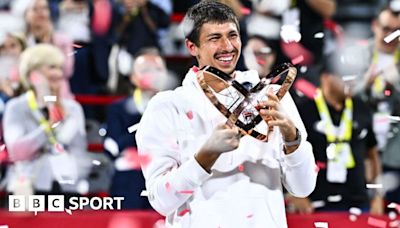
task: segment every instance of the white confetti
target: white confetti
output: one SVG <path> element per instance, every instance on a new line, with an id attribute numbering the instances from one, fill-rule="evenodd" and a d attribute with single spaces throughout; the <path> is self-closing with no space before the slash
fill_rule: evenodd
<path id="1" fill-rule="evenodd" d="M 395 39 L 399 36 L 400 36 L 400 30 L 397 30 L 395 31 L 384 38 L 384 41 L 387 43 L 389 43 Z"/>
<path id="2" fill-rule="evenodd" d="M 327 200 L 329 201 L 327 202 L 338 202 L 342 200 L 342 196 L 340 195 L 334 195 L 332 196 L 328 196 Z"/>
<path id="3" fill-rule="evenodd" d="M 94 160 L 93 159 L 92 164 L 97 166 L 101 165 L 101 162 L 97 160 Z"/>
<path id="4" fill-rule="evenodd" d="M 361 215 L 362 211 L 360 208 L 355 207 L 351 207 L 349 210 L 350 213 L 355 215 L 359 215 L 357 216 Z"/>
<path id="5" fill-rule="evenodd" d="M 53 124 L 52 124 L 51 128 L 53 128 L 53 129 L 59 126 L 61 122 L 59 122 L 61 121 L 57 122 Z"/>
<path id="6" fill-rule="evenodd" d="M 57 100 L 57 96 L 51 95 L 46 95 L 48 96 L 44 96 L 43 98 L 45 102 L 56 102 Z"/>
<path id="7" fill-rule="evenodd" d="M 7 225 L 0 225 L 0 228 L 9 228 L 9 226 Z"/>
<path id="8" fill-rule="evenodd" d="M 7 145 L 4 144 L 0 145 L 0 152 L 5 150 L 6 146 Z"/>
<path id="9" fill-rule="evenodd" d="M 314 201 L 311 203 L 314 209 L 315 208 L 320 208 L 325 206 L 326 205 L 325 201 L 320 200 L 318 201 Z"/>
<path id="10" fill-rule="evenodd" d="M 304 73 L 308 70 L 307 66 L 301 66 L 300 68 L 300 72 L 303 73 Z"/>
<path id="11" fill-rule="evenodd" d="M 314 38 L 319 39 L 320 39 L 324 37 L 324 33 L 323 32 L 319 32 L 314 34 Z"/>
<path id="12" fill-rule="evenodd" d="M 74 51 L 67 54 L 68 58 L 69 57 L 74 55 L 78 52 L 76 51 Z"/>
<path id="13" fill-rule="evenodd" d="M 116 141 L 113 139 L 109 137 L 107 137 L 104 142 L 104 148 L 108 151 L 115 157 L 117 157 L 119 153 L 119 147 Z"/>
<path id="14" fill-rule="evenodd" d="M 65 212 L 69 214 L 70 215 L 72 215 L 72 211 L 69 209 L 65 209 Z"/>
<path id="15" fill-rule="evenodd" d="M 389 220 L 395 220 L 397 217 L 397 213 L 393 211 L 391 211 L 388 213 L 388 217 L 391 219 Z"/>
<path id="16" fill-rule="evenodd" d="M 387 117 L 389 120 L 397 122 L 400 121 L 400 116 L 394 116 L 388 115 Z"/>
<path id="17" fill-rule="evenodd" d="M 391 202 L 393 203 L 391 203 L 386 207 L 390 208 L 394 208 L 393 209 L 397 207 L 398 205 L 398 204 Z"/>
<path id="18" fill-rule="evenodd" d="M 359 76 L 357 75 L 344 75 L 342 78 L 343 81 L 345 82 L 349 81 L 353 81 Z"/>
<path id="19" fill-rule="evenodd" d="M 128 128 L 128 132 L 131 133 L 135 132 L 138 128 L 139 127 L 139 123 L 135 124 L 131 126 Z"/>
<path id="20" fill-rule="evenodd" d="M 82 195 L 87 194 L 89 192 L 90 186 L 88 181 L 86 180 L 80 180 L 78 183 L 76 188 L 78 193 Z"/>
<path id="21" fill-rule="evenodd" d="M 353 222 L 355 222 L 357 220 L 357 216 L 353 214 L 349 215 L 349 220 Z"/>
<path id="22" fill-rule="evenodd" d="M 299 31 L 298 33 L 296 26 L 290 25 L 283 25 L 281 28 L 280 35 L 282 39 L 285 43 L 295 42 L 299 42 L 301 39 L 301 35 Z"/>
<path id="23" fill-rule="evenodd" d="M 144 197 L 148 197 L 149 196 L 149 192 L 146 190 L 142 190 L 142 191 L 140 195 L 140 196 Z"/>
<path id="24" fill-rule="evenodd" d="M 369 189 L 376 189 L 381 188 L 379 189 L 383 188 L 382 184 L 366 184 L 366 187 Z"/>
<path id="25" fill-rule="evenodd" d="M 315 227 L 318 228 L 328 228 L 328 222 L 314 222 Z"/>
<path id="26" fill-rule="evenodd" d="M 74 185 L 75 183 L 75 181 L 74 180 L 70 180 L 66 179 L 64 180 L 58 180 L 59 184 L 65 184 Z"/>

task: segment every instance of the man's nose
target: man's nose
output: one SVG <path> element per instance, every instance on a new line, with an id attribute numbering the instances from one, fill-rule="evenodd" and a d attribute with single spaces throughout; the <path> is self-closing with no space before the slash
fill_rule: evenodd
<path id="1" fill-rule="evenodd" d="M 228 38 L 224 38 L 222 39 L 221 40 L 221 46 L 223 50 L 231 52 L 229 51 L 233 51 L 234 47 L 230 39 Z"/>

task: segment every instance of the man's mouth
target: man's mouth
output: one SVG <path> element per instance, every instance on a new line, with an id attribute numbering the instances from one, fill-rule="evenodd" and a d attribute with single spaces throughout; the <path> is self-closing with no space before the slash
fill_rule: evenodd
<path id="1" fill-rule="evenodd" d="M 227 55 L 221 55 L 216 57 L 216 59 L 220 62 L 225 65 L 225 64 L 229 64 L 232 63 L 232 62 L 234 58 L 234 54 L 231 54 Z"/>

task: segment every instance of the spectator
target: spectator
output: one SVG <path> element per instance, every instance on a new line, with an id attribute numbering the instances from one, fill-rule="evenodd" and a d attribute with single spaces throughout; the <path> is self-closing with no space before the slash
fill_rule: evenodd
<path id="1" fill-rule="evenodd" d="M 271 70 L 274 65 L 277 56 L 277 52 L 278 46 L 277 41 L 265 39 L 264 37 L 258 36 L 253 36 L 248 39 L 248 41 L 243 51 L 245 53 L 243 54 L 245 63 L 247 68 L 250 69 L 257 70 L 260 77 L 266 76 Z"/>
<path id="2" fill-rule="evenodd" d="M 340 62 L 344 59 L 348 59 L 344 55 L 330 54 L 326 58 L 320 74 L 321 87 L 317 89 L 314 98 L 303 97 L 297 104 L 301 116 L 305 124 L 317 163 L 320 169 L 315 190 L 308 198 L 289 197 L 289 202 L 299 213 L 310 213 L 314 211 L 329 210 L 347 210 L 352 207 L 356 207 L 374 214 L 383 214 L 383 200 L 380 192 L 375 192 L 370 201 L 367 191 L 366 183 L 377 183 L 381 170 L 380 161 L 375 137 L 372 128 L 372 114 L 368 106 L 358 97 L 352 98 L 350 86 L 342 80 L 343 76 L 352 74 L 350 62 Z M 371 169 L 372 177 L 367 181 L 364 163 L 368 158 L 371 163 Z"/>
<path id="3" fill-rule="evenodd" d="M 63 68 L 63 76 L 65 77 L 62 83 L 62 94 L 67 98 L 73 98 L 70 90 L 69 83 L 67 79 L 70 78 L 73 72 L 74 60 L 74 54 L 72 46 L 72 41 L 66 35 L 55 32 L 53 26 L 50 16 L 50 12 L 49 7 L 47 0 L 32 0 L 27 6 L 24 13 L 26 25 L 26 32 L 27 46 L 29 47 L 39 43 L 47 43 L 52 44 L 59 48 L 62 52 L 64 56 L 65 62 Z"/>
<path id="4" fill-rule="evenodd" d="M 400 122 L 392 122 L 388 117 L 389 115 L 400 116 L 400 73 L 399 65 L 400 55 L 399 40 L 396 38 L 388 42 L 383 39 L 400 28 L 399 12 L 395 12 L 390 8 L 382 8 L 372 23 L 372 29 L 374 36 L 366 48 L 364 48 L 356 58 L 364 57 L 363 62 L 368 63 L 364 70 L 363 79 L 361 79 L 356 92 L 362 95 L 363 99 L 369 104 L 373 111 L 374 115 L 374 131 L 378 141 L 379 150 L 382 152 L 382 159 L 384 175 L 383 184 L 387 191 L 386 198 L 387 201 L 400 203 L 400 185 L 398 184 L 393 186 L 390 176 L 396 178 L 400 178 L 400 154 L 398 153 L 400 134 L 399 132 Z"/>
<path id="5" fill-rule="evenodd" d="M 77 193 L 77 185 L 79 181 L 87 177 L 91 163 L 86 152 L 86 142 L 85 121 L 81 106 L 75 101 L 60 96 L 61 83 L 64 78 L 62 68 L 64 61 L 64 54 L 57 48 L 48 44 L 41 44 L 28 48 L 22 53 L 19 70 L 22 83 L 27 92 L 9 101 L 6 105 L 3 121 L 5 143 L 7 147 L 10 161 L 14 163 L 9 168 L 7 191 L 14 194 L 61 194 L 72 195 Z M 56 96 L 56 102 L 46 102 L 45 96 Z"/>
<path id="6" fill-rule="evenodd" d="M 139 51 L 133 61 L 133 69 L 130 78 L 130 82 L 137 87 L 133 90 L 133 95 L 112 104 L 108 107 L 107 116 L 107 133 L 104 145 L 107 153 L 115 162 L 115 172 L 112 179 L 112 183 L 110 191 L 110 196 L 123 196 L 124 200 L 122 203 L 122 209 L 147 209 L 151 208 L 147 198 L 139 196 L 141 192 L 145 187 L 144 178 L 139 163 L 139 158 L 136 147 L 135 133 L 130 133 L 127 129 L 131 126 L 138 124 L 150 98 L 157 92 L 165 88 L 165 85 L 171 81 L 167 76 L 167 69 L 165 63 L 156 48 L 146 48 Z"/>

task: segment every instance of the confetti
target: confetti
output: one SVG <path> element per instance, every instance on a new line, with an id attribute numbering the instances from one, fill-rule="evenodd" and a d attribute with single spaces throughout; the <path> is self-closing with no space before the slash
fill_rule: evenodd
<path id="1" fill-rule="evenodd" d="M 101 164 L 101 162 L 97 160 L 93 160 L 92 163 L 93 165 L 100 166 Z"/>
<path id="2" fill-rule="evenodd" d="M 314 34 L 314 38 L 318 39 L 322 39 L 324 37 L 324 33 L 323 32 L 319 32 Z"/>
<path id="3" fill-rule="evenodd" d="M 139 127 L 139 123 L 135 124 L 131 126 L 128 128 L 128 132 L 131 133 L 135 132 L 138 128 Z"/>
<path id="4" fill-rule="evenodd" d="M 57 142 L 54 146 L 56 151 L 57 152 L 61 153 L 64 152 L 64 148 L 62 144 L 58 143 Z"/>
<path id="5" fill-rule="evenodd" d="M 300 68 L 300 72 L 303 73 L 304 73 L 308 70 L 307 66 L 301 66 Z"/>
<path id="6" fill-rule="evenodd" d="M 242 172 L 244 171 L 244 165 L 242 164 L 241 163 L 238 167 L 239 171 Z"/>
<path id="7" fill-rule="evenodd" d="M 353 214 L 352 214 L 350 215 L 349 216 L 349 220 L 353 222 L 357 221 L 357 216 Z"/>
<path id="8" fill-rule="evenodd" d="M 342 78 L 343 81 L 345 82 L 349 81 L 353 81 L 359 76 L 355 75 L 344 75 Z"/>
<path id="9" fill-rule="evenodd" d="M 194 191 L 192 190 L 182 190 L 177 192 L 180 194 L 193 194 Z"/>
<path id="10" fill-rule="evenodd" d="M 321 208 L 325 206 L 326 205 L 325 201 L 319 200 L 318 201 L 314 201 L 311 203 L 314 209 L 315 208 Z"/>
<path id="11" fill-rule="evenodd" d="M 389 97 L 391 95 L 391 91 L 389 90 L 385 90 L 384 93 L 385 96 Z"/>
<path id="12" fill-rule="evenodd" d="M 325 162 L 317 161 L 317 165 L 319 169 L 326 169 L 326 163 Z"/>
<path id="13" fill-rule="evenodd" d="M 77 185 L 77 188 L 76 188 L 79 194 L 83 195 L 88 193 L 90 189 L 89 182 L 86 180 L 80 180 Z"/>
<path id="14" fill-rule="evenodd" d="M 379 187 L 379 189 L 383 188 L 382 184 L 366 184 L 366 187 L 369 189 L 378 189 Z"/>
<path id="15" fill-rule="evenodd" d="M 104 141 L 104 148 L 109 152 L 115 157 L 117 157 L 119 153 L 119 147 L 116 141 L 113 139 L 109 137 L 107 137 Z"/>
<path id="16" fill-rule="evenodd" d="M 57 127 L 61 124 L 61 121 L 59 121 L 57 122 L 52 124 L 51 128 L 53 128 L 53 129 Z"/>
<path id="17" fill-rule="evenodd" d="M 397 217 L 397 213 L 393 211 L 391 211 L 388 213 L 388 217 L 391 219 L 389 220 L 395 220 Z"/>
<path id="18" fill-rule="evenodd" d="M 283 25 L 281 28 L 280 35 L 282 39 L 285 43 L 298 42 L 301 40 L 301 34 L 297 31 L 297 27 L 292 25 Z"/>
<path id="19" fill-rule="evenodd" d="M 299 64 L 300 63 L 304 60 L 304 56 L 302 55 L 301 55 L 293 59 L 292 60 L 292 64 L 295 65 Z"/>
<path id="20" fill-rule="evenodd" d="M 362 210 L 359 208 L 355 207 L 351 207 L 349 210 L 350 213 L 358 216 L 362 214 Z"/>
<path id="21" fill-rule="evenodd" d="M 384 41 L 387 43 L 389 43 L 395 39 L 399 36 L 400 36 L 400 30 L 396 30 L 396 31 L 390 34 L 384 38 Z"/>
<path id="22" fill-rule="evenodd" d="M 82 48 L 84 46 L 77 44 L 73 44 L 71 45 L 75 48 Z"/>
<path id="23" fill-rule="evenodd" d="M 0 225 L 0 228 L 9 228 L 9 226 L 7 225 Z"/>
<path id="24" fill-rule="evenodd" d="M 328 222 L 314 222 L 315 227 L 318 228 L 328 228 Z"/>
<path id="25" fill-rule="evenodd" d="M 49 95 L 45 96 L 43 98 L 45 102 L 56 102 L 57 100 L 57 96 Z"/>
<path id="26" fill-rule="evenodd" d="M 395 122 L 400 121 L 400 116 L 392 116 L 388 115 L 390 116 L 386 117 L 392 121 L 397 121 Z"/>
<path id="27" fill-rule="evenodd" d="M 327 202 L 338 202 L 342 200 L 342 196 L 340 195 L 334 195 L 332 196 L 328 196 L 327 200 L 329 201 Z"/>
<path id="28" fill-rule="evenodd" d="M 72 215 L 72 211 L 69 209 L 65 209 L 65 212 L 69 214 L 70 215 Z"/>
<path id="29" fill-rule="evenodd" d="M 368 217 L 368 222 L 367 220 L 368 225 L 370 225 L 376 227 L 385 228 L 387 224 L 387 222 L 383 220 L 377 219 L 372 217 Z"/>
<path id="30" fill-rule="evenodd" d="M 7 145 L 3 144 L 0 146 L 0 152 L 5 150 L 6 146 Z"/>
<path id="31" fill-rule="evenodd" d="M 74 185 L 75 183 L 75 181 L 70 179 L 66 179 L 62 180 L 58 180 L 58 183 L 62 185 L 64 184 L 67 185 Z"/>
<path id="32" fill-rule="evenodd" d="M 400 227 L 400 223 L 397 219 L 396 221 L 392 221 L 389 223 L 389 227 L 393 228 L 397 228 Z"/>
<path id="33" fill-rule="evenodd" d="M 191 211 L 189 209 L 185 209 L 181 211 L 181 213 L 180 211 L 178 215 L 181 216 L 183 216 L 187 213 Z"/>
<path id="34" fill-rule="evenodd" d="M 166 182 L 165 187 L 167 191 L 170 191 L 171 190 L 171 186 L 169 182 Z"/>
<path id="35" fill-rule="evenodd" d="M 146 190 L 142 190 L 142 193 L 141 191 L 140 196 L 144 197 L 148 197 L 149 196 L 149 192 Z"/>
<path id="36" fill-rule="evenodd" d="M 253 214 L 249 214 L 246 216 L 248 219 L 253 217 Z"/>
<path id="37" fill-rule="evenodd" d="M 193 112 L 192 111 L 188 111 L 186 114 L 189 119 L 192 120 L 193 118 Z"/>
<path id="38" fill-rule="evenodd" d="M 400 205 L 397 204 L 392 202 L 393 203 L 390 203 L 387 207 L 389 208 L 396 209 L 399 214 L 400 212 Z"/>

